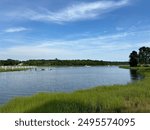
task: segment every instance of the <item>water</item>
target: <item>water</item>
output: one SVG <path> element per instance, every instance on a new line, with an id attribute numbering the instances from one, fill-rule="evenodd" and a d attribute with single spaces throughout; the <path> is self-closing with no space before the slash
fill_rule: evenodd
<path id="1" fill-rule="evenodd" d="M 114 67 L 108 67 L 104 66 L 106 67 L 63 67 L 43 68 L 39 68 L 32 70 L 16 72 L 6 72 L 0 73 L 0 104 L 6 103 L 8 101 L 14 97 L 18 96 L 22 96 L 31 95 L 40 92 L 69 92 L 77 90 L 84 89 L 101 85 L 126 84 L 133 81 L 134 80 L 139 79 L 139 75 L 136 74 L 136 72 L 130 72 L 130 70 L 126 69 L 121 69 L 117 67 L 113 66 Z"/>

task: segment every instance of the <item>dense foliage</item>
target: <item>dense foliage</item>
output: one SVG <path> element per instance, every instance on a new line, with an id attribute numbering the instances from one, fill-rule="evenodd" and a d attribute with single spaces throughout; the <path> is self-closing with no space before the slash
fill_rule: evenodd
<path id="1" fill-rule="evenodd" d="M 17 65 L 21 62 L 17 60 L 8 59 L 6 60 L 0 60 L 0 66 L 6 66 L 11 65 L 9 66 Z"/>
<path id="2" fill-rule="evenodd" d="M 129 57 L 130 57 L 130 61 L 129 62 L 130 66 L 135 67 L 137 66 L 138 62 L 138 55 L 136 51 L 132 51 L 132 52 Z"/>
<path id="3" fill-rule="evenodd" d="M 54 60 L 29 60 L 24 62 L 24 65 L 30 65 L 35 66 L 33 65 L 40 66 L 84 66 L 88 65 L 91 66 L 106 65 L 116 65 L 129 64 L 126 62 L 109 62 L 105 61 L 91 60 L 60 60 L 56 59 Z"/>
<path id="4" fill-rule="evenodd" d="M 107 65 L 126 65 L 129 63 L 127 62 L 113 62 L 107 61 L 91 60 L 58 60 L 60 59 L 46 60 L 43 59 L 39 60 L 32 60 L 22 61 L 7 59 L 9 60 L 0 60 L 0 66 L 16 65 L 19 65 L 21 63 L 22 65 L 29 66 L 87 66 L 85 65 L 92 66 Z"/>
<path id="5" fill-rule="evenodd" d="M 139 64 L 146 65 L 150 64 L 150 47 L 142 47 L 140 48 L 139 49 L 139 53 L 135 52 L 137 51 L 131 51 L 133 52 L 129 55 L 130 61 L 129 59 L 129 63 L 131 67 L 135 67 Z"/>
<path id="6" fill-rule="evenodd" d="M 139 63 L 142 64 L 150 64 L 150 47 L 141 47 L 139 50 Z"/>

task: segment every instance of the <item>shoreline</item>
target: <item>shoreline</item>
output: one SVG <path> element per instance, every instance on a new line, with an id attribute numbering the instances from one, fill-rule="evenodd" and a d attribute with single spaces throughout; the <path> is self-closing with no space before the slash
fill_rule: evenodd
<path id="1" fill-rule="evenodd" d="M 8 72 L 21 71 L 25 71 L 29 69 L 10 69 L 4 70 L 6 69 L 0 69 L 0 73 L 3 72 Z"/>
<path id="2" fill-rule="evenodd" d="M 21 71 L 25 71 L 32 68 L 32 66 L 0 66 L 0 73 L 3 72 L 8 72 Z"/>
<path id="3" fill-rule="evenodd" d="M 21 71 L 25 71 L 30 69 L 41 68 L 53 68 L 66 67 L 101 67 L 105 66 L 103 67 L 107 66 L 110 67 L 107 65 L 98 65 L 96 66 L 19 66 L 19 68 L 18 68 L 14 66 L 0 66 L 0 73 L 3 72 L 8 72 Z M 118 66 L 116 65 L 109 65 L 112 66 Z M 10 68 L 13 67 L 15 68 Z"/>

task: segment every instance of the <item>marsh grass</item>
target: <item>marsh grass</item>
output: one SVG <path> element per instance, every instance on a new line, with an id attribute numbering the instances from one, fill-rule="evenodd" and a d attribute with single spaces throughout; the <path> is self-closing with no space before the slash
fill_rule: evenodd
<path id="1" fill-rule="evenodd" d="M 5 72 L 18 71 L 24 71 L 29 69 L 27 68 L 19 68 L 9 69 L 11 68 L 6 69 L 0 68 L 0 72 Z"/>
<path id="2" fill-rule="evenodd" d="M 102 86 L 84 90 L 82 90 L 70 93 L 41 93 L 28 97 L 18 97 L 10 101 L 6 104 L 0 107 L 0 112 L 3 112 L 8 113 L 6 112 L 16 113 L 20 112 L 27 113 L 71 113 L 78 113 L 76 112 L 82 113 L 89 112 L 87 113 L 98 112 L 116 112 L 114 113 L 123 112 L 150 112 L 150 68 L 138 68 L 138 70 L 145 78 L 141 80 L 125 85 Z M 131 68 L 134 69 L 136 68 Z"/>

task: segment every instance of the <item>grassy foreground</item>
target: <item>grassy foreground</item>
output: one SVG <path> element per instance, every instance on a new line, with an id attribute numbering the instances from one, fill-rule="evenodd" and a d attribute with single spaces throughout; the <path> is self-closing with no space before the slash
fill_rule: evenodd
<path id="1" fill-rule="evenodd" d="M 145 76 L 145 78 L 139 81 L 125 85 L 116 85 L 108 87 L 109 86 L 97 87 L 91 89 L 78 91 L 71 93 L 41 93 L 34 95 L 30 97 L 19 97 L 12 100 L 8 103 L 0 107 L 0 112 L 19 112 L 34 113 L 38 112 L 45 113 L 51 112 L 50 113 L 56 112 L 54 113 L 67 112 L 80 112 L 78 113 L 85 112 L 150 112 L 150 68 L 149 67 L 145 68 L 138 68 L 138 71 Z"/>

